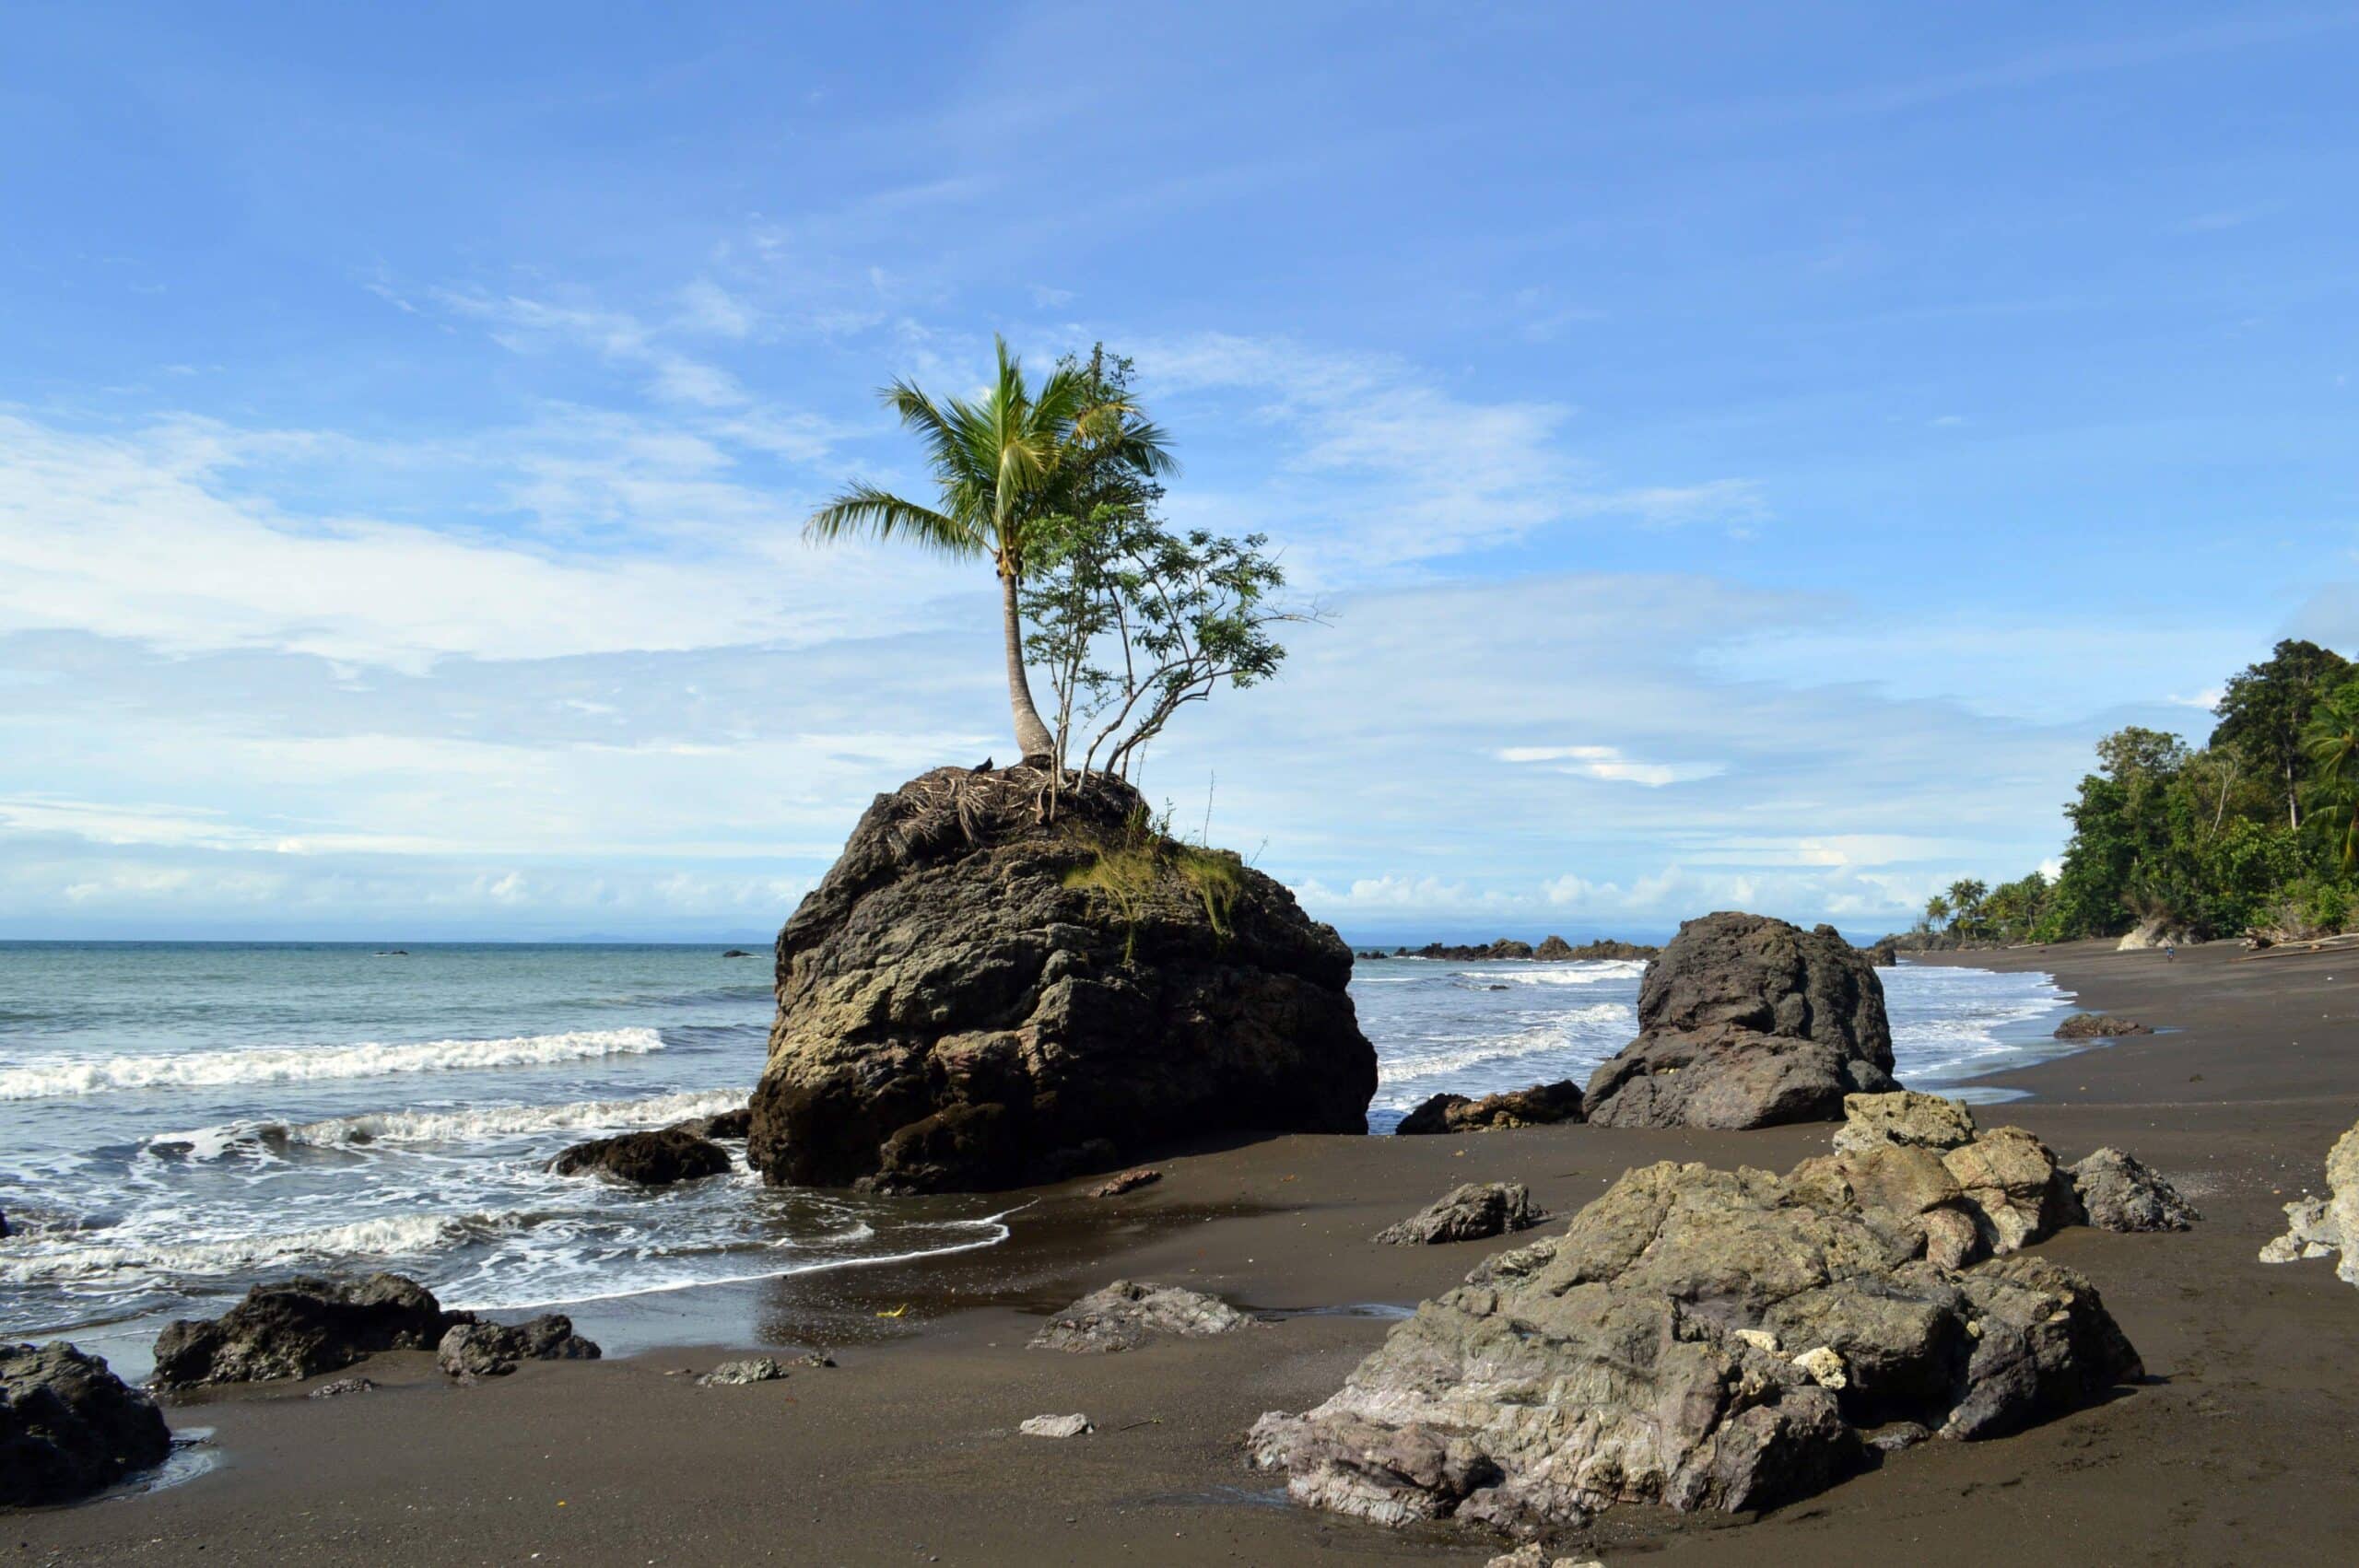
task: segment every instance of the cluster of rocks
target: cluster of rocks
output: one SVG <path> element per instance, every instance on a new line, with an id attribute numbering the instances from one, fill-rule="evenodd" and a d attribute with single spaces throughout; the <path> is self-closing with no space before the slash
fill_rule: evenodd
<path id="1" fill-rule="evenodd" d="M 2083 1012 L 2069 1016 L 2053 1031 L 2053 1037 L 2065 1040 L 2119 1037 L 2154 1034 L 2151 1026 L 2136 1021 L 2107 1014 Z"/>
<path id="2" fill-rule="evenodd" d="M 1532 1204 L 1528 1188 L 1521 1183 L 1485 1182 L 1463 1184 L 1419 1212 L 1376 1234 L 1374 1241 L 1388 1245 L 1431 1245 L 1485 1238 L 1532 1228 L 1549 1217 Z"/>
<path id="3" fill-rule="evenodd" d="M 1574 1218 L 1567 1231 L 1487 1258 L 1459 1289 L 1420 1306 L 1330 1399 L 1308 1412 L 1267 1412 L 1248 1438 L 1255 1463 L 1284 1473 L 1295 1500 L 1398 1526 L 1446 1515 L 1521 1534 L 1578 1525 L 1616 1502 L 1736 1511 L 1769 1506 L 1821 1489 L 1888 1451 L 1930 1438 L 1995 1436 L 2062 1412 L 2139 1374 L 2139 1360 L 2087 1280 L 2020 1248 L 2082 1214 L 2074 1176 L 2021 1129 L 1978 1129 L 1963 1105 L 1899 1092 L 1854 1097 L 1832 1151 L 1779 1175 L 1667 1163 L 1629 1172 Z M 2163 1209 L 2185 1208 L 2145 1167 L 2123 1160 L 2083 1181 L 2143 1182 Z"/>
<path id="4" fill-rule="evenodd" d="M 1528 960 L 1551 962 L 1647 959 L 1657 954 L 1659 948 L 1607 939 L 1577 945 L 1554 933 L 1536 944 L 1502 937 L 1485 944 L 1458 945 L 1432 942 L 1417 949 L 1397 946 L 1390 956 L 1470 962 Z M 1376 952 L 1369 956 L 1384 956 Z"/>
<path id="5" fill-rule="evenodd" d="M 101 1359 L 62 1341 L 46 1345 L 0 1344 L 0 1506 L 41 1505 L 86 1497 L 162 1462 L 169 1454 L 171 1440 L 160 1411 L 147 1394 L 122 1382 Z"/>
<path id="6" fill-rule="evenodd" d="M 379 1352 L 402 1350 L 435 1351 L 441 1370 L 464 1382 L 511 1372 L 524 1359 L 596 1359 L 600 1347 L 574 1333 L 569 1318 L 550 1314 L 519 1325 L 489 1324 L 470 1312 L 445 1310 L 428 1289 L 404 1276 L 380 1272 L 358 1282 L 303 1277 L 254 1286 L 240 1303 L 217 1319 L 173 1321 L 155 1341 L 153 1383 L 163 1389 L 188 1389 L 210 1385 L 313 1377 L 343 1368 Z"/>
<path id="7" fill-rule="evenodd" d="M 2343 1281 L 2359 1286 L 2359 1125 L 2354 1126 L 2333 1144 L 2326 1159 L 2327 1196 L 2307 1196 L 2283 1206 L 2289 1230 L 2265 1245 L 2259 1255 L 2261 1262 L 2281 1263 L 2340 1254 L 2337 1273 Z"/>
<path id="8" fill-rule="evenodd" d="M 1582 1094 L 1579 1086 L 1568 1080 L 1487 1095 L 1478 1100 L 1449 1092 L 1433 1095 L 1412 1110 L 1396 1128 L 1396 1135 L 1453 1134 L 1582 1120 Z"/>
<path id="9" fill-rule="evenodd" d="M 1133 1350 L 1159 1336 L 1196 1338 L 1232 1332 L 1250 1326 L 1257 1320 L 1216 1297 L 1186 1288 L 1118 1280 L 1057 1313 L 1029 1341 L 1029 1348 L 1079 1353 L 1111 1353 Z"/>
<path id="10" fill-rule="evenodd" d="M 1284 886 L 1229 855 L 1174 844 L 1144 828 L 1145 802 L 1124 783 L 1095 778 L 1051 801 L 1047 774 L 1024 769 L 934 769 L 871 804 L 836 863 L 783 927 L 777 947 L 778 1012 L 751 1117 L 748 1157 L 770 1182 L 896 1192 L 997 1188 L 1114 1168 L 1184 1139 L 1242 1132 L 1360 1132 L 1375 1084 L 1375 1052 L 1359 1030 L 1347 989 L 1353 954 L 1331 928 L 1309 919 Z"/>
<path id="11" fill-rule="evenodd" d="M 1891 1037 L 1881 983 L 1868 960 L 1828 925 L 1806 932 L 1780 919 L 1723 911 L 1686 922 L 1643 975 L 1637 1006 L 1640 1036 L 1595 1071 L 1584 1098 L 1585 1117 L 1599 1125 L 1742 1129 L 1836 1117 L 1847 1094 L 1894 1089 Z"/>

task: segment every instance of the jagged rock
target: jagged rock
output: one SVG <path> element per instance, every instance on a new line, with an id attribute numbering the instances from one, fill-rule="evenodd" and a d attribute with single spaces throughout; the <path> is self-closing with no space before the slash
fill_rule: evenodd
<path id="1" fill-rule="evenodd" d="M 1893 938 L 1887 936 L 1862 950 L 1872 966 L 1881 968 L 1895 966 L 1898 962 L 1898 945 Z"/>
<path id="2" fill-rule="evenodd" d="M 1094 1426 L 1086 1415 L 1079 1413 L 1062 1415 L 1043 1415 L 1027 1419 L 1020 1423 L 1019 1430 L 1024 1435 L 1061 1439 L 1085 1434 L 1094 1431 Z"/>
<path id="3" fill-rule="evenodd" d="M 1985 1242 L 1995 1255 L 2014 1251 L 2082 1217 L 2069 1177 L 2038 1138 L 2020 1128 L 2004 1127 L 1980 1133 L 1973 1141 L 1944 1152 L 1942 1159 L 1982 1227 Z"/>
<path id="4" fill-rule="evenodd" d="M 1387 1245 L 1426 1245 L 1481 1239 L 1528 1229 L 1544 1221 L 1546 1214 L 1532 1206 L 1527 1188 L 1521 1183 L 1486 1182 L 1463 1184 L 1420 1212 L 1377 1234 L 1373 1240 Z"/>
<path id="5" fill-rule="evenodd" d="M 663 1130 L 680 1130 L 703 1140 L 744 1141 L 748 1135 L 750 1125 L 750 1107 L 742 1107 L 705 1117 L 687 1118 Z"/>
<path id="6" fill-rule="evenodd" d="M 253 1287 L 239 1304 L 217 1320 L 174 1320 L 158 1335 L 154 1351 L 156 1386 L 178 1389 L 209 1384 L 311 1377 L 346 1366 L 369 1355 L 389 1350 L 424 1350 L 435 1347 L 452 1326 L 474 1322 L 473 1313 L 444 1311 L 429 1290 L 403 1276 L 381 1272 L 357 1282 L 302 1277 Z"/>
<path id="7" fill-rule="evenodd" d="M 742 1386 L 786 1378 L 790 1375 L 789 1369 L 775 1358 L 766 1356 L 723 1363 L 696 1380 L 699 1387 Z"/>
<path id="8" fill-rule="evenodd" d="M 574 1333 L 569 1318 L 562 1315 L 545 1315 L 517 1325 L 474 1322 L 452 1327 L 438 1344 L 437 1365 L 452 1377 L 467 1380 L 509 1375 L 524 1360 L 599 1360 L 603 1352 L 597 1344 Z"/>
<path id="9" fill-rule="evenodd" d="M 1843 1103 L 1844 1124 L 1834 1136 L 1834 1146 L 1838 1153 L 1888 1142 L 1943 1152 L 1972 1141 L 1977 1128 L 1969 1109 L 1963 1102 L 1910 1091 L 1895 1091 L 1888 1093 L 1848 1095 Z"/>
<path id="10" fill-rule="evenodd" d="M 2284 1262 L 2341 1253 L 2337 1275 L 2347 1282 L 2359 1285 L 2359 1125 L 2355 1125 L 2334 1143 L 2325 1162 L 2329 1194 L 2322 1198 L 2307 1198 L 2284 1205 L 2289 1226 L 2287 1234 L 2267 1244 L 2259 1254 L 2262 1262 Z"/>
<path id="11" fill-rule="evenodd" d="M 370 1379 L 364 1376 L 352 1376 L 331 1381 L 311 1390 L 306 1397 L 314 1399 L 331 1398 L 374 1391 L 378 1386 Z"/>
<path id="12" fill-rule="evenodd" d="M 2164 1176 L 2127 1152 L 2103 1147 L 2068 1169 L 2082 1209 L 2090 1224 L 2118 1233 L 2189 1230 L 2201 1216 Z"/>
<path id="13" fill-rule="evenodd" d="M 1332 929 L 1306 918 L 1286 888 L 1229 854 L 1177 844 L 1144 828 L 1144 802 L 1128 785 L 1098 778 L 1063 791 L 1050 820 L 1049 776 L 1022 767 L 993 772 L 939 768 L 875 801 L 855 828 L 842 856 L 786 924 L 778 942 L 778 1010 L 766 1071 L 754 1096 L 748 1157 L 769 1181 L 900 1192 L 997 1188 L 1117 1167 L 1183 1138 L 1244 1131 L 1363 1132 L 1377 1069 L 1347 991 L 1352 953 Z"/>
<path id="14" fill-rule="evenodd" d="M 728 1153 L 706 1138 L 682 1125 L 656 1130 L 628 1133 L 572 1145 L 555 1157 L 548 1169 L 560 1176 L 596 1174 L 640 1186 L 663 1186 L 726 1174 L 732 1166 Z"/>
<path id="15" fill-rule="evenodd" d="M 1121 1196 L 1160 1181 L 1163 1174 L 1159 1169 L 1142 1167 L 1121 1173 L 1090 1189 L 1092 1198 L 1105 1199 Z"/>
<path id="16" fill-rule="evenodd" d="M 2151 1035 L 2154 1031 L 2151 1026 L 2136 1021 L 2101 1013 L 2081 1012 L 2070 1016 L 2054 1030 L 2053 1037 L 2066 1040 Z"/>
<path id="17" fill-rule="evenodd" d="M 1135 1349 L 1159 1335 L 1199 1338 L 1249 1328 L 1255 1320 L 1216 1297 L 1182 1288 L 1119 1280 L 1066 1307 L 1030 1340 L 1030 1348 L 1084 1353 L 1108 1353 Z"/>
<path id="18" fill-rule="evenodd" d="M 2138 1370 L 2138 1359 L 2086 1280 L 2037 1256 L 2006 1257 L 1961 1272 L 1928 1263 L 1853 1207 L 1766 1172 L 1666 1163 L 1630 1172 L 1583 1210 L 1545 1258 L 1423 1304 L 1327 1402 L 1304 1414 L 1265 1413 L 1248 1439 L 1255 1463 L 1285 1473 L 1294 1500 L 1397 1526 L 1446 1515 L 1521 1534 L 1579 1524 L 1615 1502 L 1736 1511 L 1767 1507 L 1822 1489 L 1863 1462 L 1866 1433 L 1907 1420 L 1954 1440 L 1998 1435 L 2083 1403 Z M 1766 1343 L 1811 1347 L 1792 1361 L 1765 1347 Z"/>
<path id="19" fill-rule="evenodd" d="M 62 1340 L 44 1345 L 0 1344 L 0 1506 L 28 1506 L 72 1501 L 100 1492 L 136 1471 L 160 1463 L 169 1454 L 170 1434 L 153 1399 L 113 1375 L 105 1361 Z"/>
<path id="20" fill-rule="evenodd" d="M 1595 1559 L 1579 1560 L 1569 1557 L 1552 1557 L 1538 1542 L 1528 1542 L 1513 1550 L 1495 1556 L 1488 1560 L 1484 1568 L 1603 1568 L 1603 1564 Z"/>
<path id="21" fill-rule="evenodd" d="M 1581 1121 L 1583 1098 L 1579 1087 L 1569 1080 L 1487 1095 L 1479 1100 L 1448 1093 L 1433 1095 L 1411 1111 L 1395 1129 L 1396 1135 L 1453 1134 L 1473 1131 Z"/>
<path id="22" fill-rule="evenodd" d="M 1602 1125 L 1748 1128 L 1834 1117 L 1848 1094 L 1893 1089 L 1891 1040 L 1881 984 L 1868 961 L 1829 925 L 1808 931 L 1766 917 L 1723 911 L 1691 921 L 1648 967 L 1637 1001 L 1641 1035 L 1593 1074 L 1584 1101 L 1588 1120 Z"/>

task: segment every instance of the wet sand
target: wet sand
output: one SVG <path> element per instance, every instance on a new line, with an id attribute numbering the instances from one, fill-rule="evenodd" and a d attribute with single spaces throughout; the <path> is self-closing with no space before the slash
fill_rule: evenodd
<path id="1" fill-rule="evenodd" d="M 424 1355 L 381 1356 L 360 1369 L 383 1386 L 375 1393 L 309 1401 L 306 1385 L 269 1386 L 172 1404 L 175 1429 L 213 1428 L 214 1469 L 167 1491 L 0 1519 L 0 1542 L 15 1562 L 305 1564 L 1481 1562 L 1504 1544 L 1449 1526 L 1401 1533 L 1293 1507 L 1241 1458 L 1240 1435 L 1259 1412 L 1322 1399 L 1387 1330 L 1388 1315 L 1450 1286 L 1496 1243 L 1412 1249 L 1374 1246 L 1368 1235 L 1464 1179 L 1513 1178 L 1567 1214 L 1630 1166 L 1666 1157 L 1782 1168 L 1825 1145 L 1825 1126 L 1742 1133 L 1652 1132 L 1575 1127 L 1442 1139 L 1286 1138 L 1168 1161 L 1163 1183 L 1119 1200 L 1046 1191 L 1004 1246 L 947 1261 L 774 1281 L 730 1296 L 635 1309 L 731 1328 L 731 1342 L 581 1363 L 540 1363 L 477 1387 L 450 1387 Z M 2348 1563 L 2359 1556 L 2359 1294 L 2322 1262 L 2270 1268 L 2255 1260 L 2288 1199 L 2321 1185 L 2324 1152 L 2359 1116 L 2359 953 L 2245 961 L 2232 945 L 2183 951 L 2176 962 L 2083 945 L 1961 955 L 1956 962 L 2050 971 L 2086 1005 L 2169 1029 L 1983 1081 L 2032 1097 L 1977 1110 L 1982 1125 L 2024 1124 L 2071 1161 L 2107 1142 L 2128 1148 L 2172 1176 L 2206 1215 L 2193 1234 L 2135 1237 L 2071 1229 L 2038 1249 L 2088 1274 L 2144 1357 L 2149 1379 L 2104 1405 L 1994 1443 L 1925 1445 L 1828 1492 L 1754 1519 L 1618 1510 L 1562 1547 L 1614 1564 Z M 1043 1313 L 1121 1276 L 1193 1284 L 1273 1316 L 1251 1331 L 1104 1358 L 1026 1351 Z M 749 1387 L 698 1388 L 690 1377 L 729 1353 L 828 1345 L 840 1364 Z M 1063 1442 L 1015 1435 L 1025 1417 L 1086 1411 L 1098 1431 Z"/>

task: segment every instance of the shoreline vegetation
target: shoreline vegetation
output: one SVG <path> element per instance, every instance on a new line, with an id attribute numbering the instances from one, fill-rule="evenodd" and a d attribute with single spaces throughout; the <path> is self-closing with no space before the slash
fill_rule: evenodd
<path id="1" fill-rule="evenodd" d="M 1996 885 L 1965 877 L 1931 899 L 1914 927 L 1885 939 L 1904 951 L 1942 951 L 2117 937 L 2125 947 L 2154 947 L 2236 938 L 2258 947 L 2328 939 L 2351 929 L 2359 906 L 2359 666 L 2314 643 L 2288 638 L 2266 659 L 2229 677 L 2211 709 L 2217 721 L 2201 747 L 2176 734 L 2131 725 L 2096 743 L 2097 769 L 2083 778 L 2065 812 L 2071 832 L 2054 877 L 2040 870 Z"/>

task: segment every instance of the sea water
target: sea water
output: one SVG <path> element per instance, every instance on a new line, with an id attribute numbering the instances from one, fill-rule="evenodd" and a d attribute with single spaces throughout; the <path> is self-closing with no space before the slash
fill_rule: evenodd
<path id="1" fill-rule="evenodd" d="M 741 1106 L 760 1068 L 772 1006 L 767 951 L 734 959 L 706 946 L 0 943 L 0 1206 L 15 1234 L 0 1241 L 0 1338 L 74 1337 L 131 1363 L 164 1320 L 215 1314 L 258 1279 L 392 1268 L 425 1281 L 450 1305 L 491 1310 L 569 1307 L 990 1246 L 1021 1222 L 1003 1195 L 892 1199 L 762 1187 L 750 1172 L 651 1192 L 549 1174 L 546 1162 L 568 1143 Z M 1587 1073 L 1633 1036 L 1638 963 L 1472 964 L 1363 959 L 1352 989 L 1380 1067 L 1370 1128 L 1385 1132 L 1417 1101 L 1444 1089 L 1472 1094 Z M 2045 977 L 1906 966 L 1884 971 L 1903 1081 L 1945 1088 L 2033 1052 L 2068 1000 Z"/>

